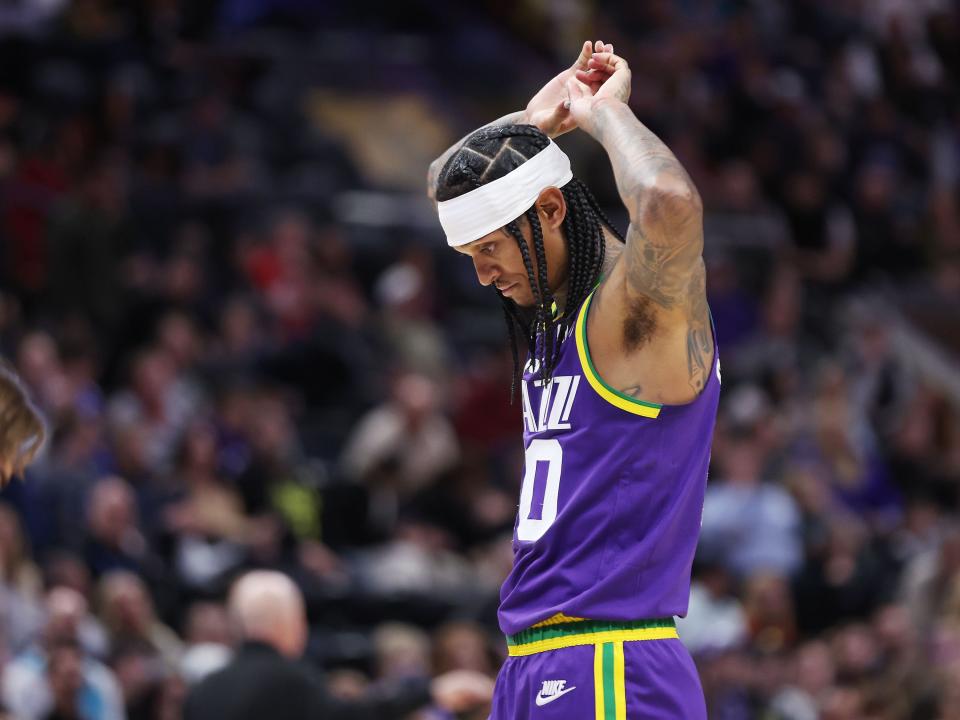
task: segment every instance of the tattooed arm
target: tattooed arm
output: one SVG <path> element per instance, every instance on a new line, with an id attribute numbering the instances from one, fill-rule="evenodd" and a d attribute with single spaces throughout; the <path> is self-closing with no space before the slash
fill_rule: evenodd
<path id="1" fill-rule="evenodd" d="M 578 79 L 568 83 L 571 111 L 580 126 L 603 145 L 610 159 L 620 196 L 631 217 L 623 259 L 623 347 L 628 354 L 656 339 L 683 331 L 687 383 L 695 395 L 703 388 L 711 368 L 713 341 L 706 299 L 701 199 L 691 179 L 668 147 L 636 118 L 624 101 L 629 94 L 630 72 L 625 61 L 611 53 L 595 53 L 588 64 L 592 69 L 601 66 L 613 71 L 608 81 L 592 96 Z"/>

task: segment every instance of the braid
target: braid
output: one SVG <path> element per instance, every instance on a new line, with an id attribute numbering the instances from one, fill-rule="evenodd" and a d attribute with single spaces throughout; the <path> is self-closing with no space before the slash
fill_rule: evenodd
<path id="1" fill-rule="evenodd" d="M 541 379 L 548 382 L 552 376 L 552 369 L 555 363 L 554 352 L 554 335 L 551 329 L 553 318 L 554 298 L 548 282 L 548 275 L 542 230 L 535 207 L 531 207 L 525 214 L 530 225 L 534 248 L 538 265 L 537 270 L 541 285 L 540 292 L 540 300 L 537 307 L 537 325 L 535 334 L 538 341 L 537 356 L 541 366 Z"/>
<path id="2" fill-rule="evenodd" d="M 520 369 L 519 356 L 517 344 L 516 322 L 510 308 L 511 304 L 507 299 L 500 295 L 501 302 L 507 327 L 510 343 L 513 363 L 513 367 L 510 396 L 512 400 L 515 395 L 517 385 L 520 380 Z"/>
<path id="3" fill-rule="evenodd" d="M 559 341 L 574 325 L 577 310 L 596 285 L 603 268 L 605 253 L 604 225 L 621 241 L 624 236 L 612 225 L 592 194 L 582 182 L 575 178 L 561 188 L 567 207 L 563 228 L 568 254 L 566 303 L 561 316 L 553 317 L 554 295 L 550 287 L 543 233 L 535 206 L 523 213 L 530 226 L 533 255 L 522 233 L 518 217 L 503 228 L 517 241 L 534 300 L 534 308 L 527 310 L 499 294 L 507 326 L 514 365 L 511 399 L 522 372 L 519 357 L 517 327 L 524 333 L 530 356 L 537 362 L 539 379 L 548 382 L 556 365 Z M 482 128 L 469 137 L 445 164 L 438 179 L 437 200 L 444 201 L 457 197 L 507 174 L 548 146 L 550 141 L 538 128 L 528 125 L 503 125 Z"/>

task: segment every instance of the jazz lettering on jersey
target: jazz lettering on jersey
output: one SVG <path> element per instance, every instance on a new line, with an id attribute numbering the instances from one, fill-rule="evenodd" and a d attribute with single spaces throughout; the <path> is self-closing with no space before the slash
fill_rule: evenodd
<path id="1" fill-rule="evenodd" d="M 521 390 L 524 426 L 527 432 L 536 433 L 548 430 L 567 430 L 571 428 L 569 420 L 581 378 L 581 375 L 562 375 L 554 377 L 545 384 L 539 380 L 535 381 L 534 386 L 542 388 L 538 410 L 535 415 L 532 407 L 527 382 L 521 383 Z"/>

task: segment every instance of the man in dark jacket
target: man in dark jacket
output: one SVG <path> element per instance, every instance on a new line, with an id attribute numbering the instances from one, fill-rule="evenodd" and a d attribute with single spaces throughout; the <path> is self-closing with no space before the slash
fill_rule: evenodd
<path id="1" fill-rule="evenodd" d="M 278 572 L 256 571 L 243 576 L 233 588 L 229 601 L 230 610 L 244 641 L 229 666 L 206 678 L 188 694 L 184 711 L 185 720 L 261 720 L 266 717 L 275 720 L 388 720 L 402 717 L 432 702 L 452 712 L 460 712 L 488 700 L 492 694 L 492 681 L 484 675 L 463 671 L 454 671 L 431 681 L 413 681 L 351 703 L 333 699 L 313 673 L 296 661 L 305 649 L 307 626 L 302 596 L 292 581 Z"/>

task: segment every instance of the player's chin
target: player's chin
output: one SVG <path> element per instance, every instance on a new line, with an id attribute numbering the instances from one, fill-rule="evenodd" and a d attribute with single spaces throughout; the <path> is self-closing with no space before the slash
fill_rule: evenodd
<path id="1" fill-rule="evenodd" d="M 535 301 L 531 293 L 527 293 L 523 294 L 519 294 L 516 296 L 511 296 L 509 299 L 513 301 L 517 306 L 526 309 L 533 309 L 536 305 Z"/>

